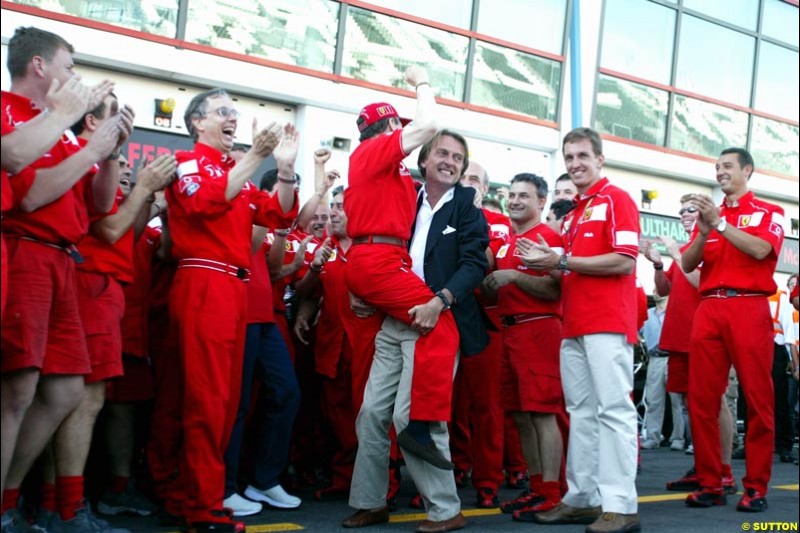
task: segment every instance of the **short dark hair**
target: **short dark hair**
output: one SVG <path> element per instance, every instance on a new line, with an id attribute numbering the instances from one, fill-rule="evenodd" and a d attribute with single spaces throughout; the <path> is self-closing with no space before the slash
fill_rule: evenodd
<path id="1" fill-rule="evenodd" d="M 264 172 L 259 182 L 259 189 L 268 191 L 272 192 L 276 183 L 278 179 L 278 170 L 279 169 L 275 168 Z M 295 182 L 299 185 L 301 178 L 299 174 L 295 174 Z"/>
<path id="2" fill-rule="evenodd" d="M 555 181 L 555 185 L 562 181 L 566 181 L 568 180 L 572 182 L 572 179 L 568 173 L 564 173 L 558 177 Z"/>
<path id="3" fill-rule="evenodd" d="M 234 143 L 233 147 L 231 148 L 231 152 L 241 152 L 245 153 L 249 150 L 249 146 L 243 143 Z"/>
<path id="4" fill-rule="evenodd" d="M 575 202 L 572 200 L 563 198 L 556 201 L 551 204 L 550 209 L 553 213 L 557 220 L 561 220 L 567 214 L 575 208 Z"/>
<path id="5" fill-rule="evenodd" d="M 569 143 L 573 143 L 588 139 L 591 143 L 594 154 L 596 156 L 602 155 L 602 140 L 600 136 L 596 131 L 586 127 L 581 127 L 571 130 L 564 138 L 562 144 L 562 153 L 565 145 Z"/>
<path id="6" fill-rule="evenodd" d="M 537 196 L 540 198 L 546 198 L 548 193 L 548 186 L 544 178 L 532 173 L 521 173 L 516 175 L 511 179 L 510 184 L 518 183 L 519 182 L 533 184 L 537 190 Z"/>
<path id="7" fill-rule="evenodd" d="M 429 141 L 422 146 L 418 155 L 417 166 L 422 177 L 426 177 L 425 170 L 421 165 L 428 159 L 432 147 L 437 144 L 442 137 L 447 136 L 452 138 L 461 144 L 464 149 L 464 158 L 462 167 L 459 173 L 460 178 L 469 166 L 469 149 L 466 139 L 460 134 L 454 131 L 446 129 L 442 129 L 435 134 Z"/>
<path id="8" fill-rule="evenodd" d="M 105 99 L 103 99 L 95 108 L 85 114 L 74 124 L 70 128 L 73 133 L 77 136 L 85 131 L 86 123 L 86 116 L 91 115 L 100 119 L 105 118 L 106 108 Z M 117 99 L 116 95 L 113 92 L 109 94 L 116 100 Z"/>
<path id="9" fill-rule="evenodd" d="M 205 118 L 208 108 L 208 99 L 223 96 L 228 96 L 228 94 L 224 89 L 216 88 L 198 94 L 191 100 L 186 109 L 184 115 L 184 120 L 187 131 L 190 135 L 193 141 L 197 141 L 198 135 L 193 122 L 194 118 Z"/>
<path id="10" fill-rule="evenodd" d="M 744 148 L 738 147 L 731 147 L 724 150 L 720 153 L 720 156 L 730 154 L 736 154 L 741 168 L 744 169 L 745 166 L 750 165 L 752 169 L 751 174 L 747 177 L 749 178 L 755 170 L 755 165 L 754 160 L 752 156 L 749 151 Z"/>
<path id="11" fill-rule="evenodd" d="M 50 32 L 33 27 L 18 27 L 8 43 L 8 51 L 7 66 L 12 80 L 23 77 L 26 73 L 27 66 L 35 56 L 40 56 L 49 62 L 55 55 L 58 50 L 63 48 L 73 55 L 74 51 L 73 46 L 60 36 Z"/>
<path id="12" fill-rule="evenodd" d="M 332 190 L 331 194 L 331 198 L 332 198 L 337 195 L 342 194 L 343 194 L 344 190 L 344 186 L 343 185 L 339 185 Z"/>
<path id="13" fill-rule="evenodd" d="M 363 142 L 363 141 L 383 133 L 387 128 L 390 121 L 393 117 L 382 119 L 366 127 L 360 134 L 359 141 Z M 357 125 L 359 125 L 365 120 L 362 116 L 357 119 Z"/>
<path id="14" fill-rule="evenodd" d="M 493 207 L 498 210 L 502 212 L 503 208 L 501 202 L 497 199 L 492 197 L 484 196 L 482 203 L 482 207 Z"/>

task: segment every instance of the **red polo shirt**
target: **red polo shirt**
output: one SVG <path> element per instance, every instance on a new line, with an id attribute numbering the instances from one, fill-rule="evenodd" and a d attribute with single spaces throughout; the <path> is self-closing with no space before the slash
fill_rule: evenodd
<path id="1" fill-rule="evenodd" d="M 247 318 L 247 324 L 270 323 L 275 323 L 272 301 L 274 297 L 267 264 L 267 257 L 271 246 L 271 242 L 268 234 L 260 248 L 252 256 L 250 281 L 247 285 L 247 303 L 248 307 Z"/>
<path id="2" fill-rule="evenodd" d="M 659 345 L 660 350 L 689 353 L 689 343 L 696 309 L 700 301 L 699 292 L 689 282 L 677 263 L 673 262 L 665 274 L 670 283 L 669 301 L 664 319 Z M 690 244 L 686 243 L 681 248 L 681 253 L 687 249 Z"/>
<path id="3" fill-rule="evenodd" d="M 784 210 L 780 207 L 757 199 L 752 192 L 748 192 L 731 207 L 724 200 L 720 209 L 720 217 L 725 219 L 729 225 L 768 242 L 773 250 L 764 260 L 755 259 L 738 249 L 714 229 L 709 235 L 703 251 L 703 268 L 701 272 L 699 291 L 703 293 L 722 288 L 756 292 L 772 295 L 777 291 L 777 286 L 773 278 L 784 236 Z M 698 228 L 692 234 L 692 241 L 697 236 Z"/>
<path id="4" fill-rule="evenodd" d="M 409 240 L 411 236 L 411 229 L 416 217 L 416 206 L 417 194 L 413 179 L 409 171 L 402 161 L 408 155 L 403 150 L 401 137 L 402 129 L 389 134 L 381 134 L 362 142 L 351 155 L 348 178 L 349 184 L 344 193 L 344 206 L 348 219 L 348 234 L 353 238 L 370 235 L 383 235 Z"/>
<path id="5" fill-rule="evenodd" d="M 259 190 L 249 181 L 232 200 L 228 201 L 225 196 L 229 172 L 235 164 L 234 160 L 216 149 L 201 143 L 196 143 L 194 151 L 176 151 L 178 178 L 166 190 L 170 230 L 173 243 L 172 253 L 177 259 L 196 258 L 217 261 L 241 267 L 249 267 L 251 263 L 251 233 L 253 224 L 268 227 L 290 227 L 297 215 L 297 198 L 295 194 L 294 208 L 285 214 L 281 209 L 277 193 L 273 195 Z"/>
<path id="6" fill-rule="evenodd" d="M 565 252 L 573 257 L 585 257 L 617 253 L 637 259 L 640 229 L 638 209 L 630 195 L 603 178 L 590 187 L 588 191 L 578 199 L 576 208 L 566 216 L 562 229 Z M 626 335 L 628 342 L 635 343 L 638 337 L 636 325 L 637 315 L 637 304 L 635 274 L 606 276 L 588 275 L 575 272 L 565 272 L 562 278 L 562 292 L 564 337 L 568 338 L 597 333 L 618 333 Z"/>
<path id="7" fill-rule="evenodd" d="M 125 298 L 125 312 L 121 324 L 123 347 L 123 353 L 140 357 L 148 357 L 148 318 L 152 278 L 152 262 L 155 254 L 161 245 L 161 228 L 146 226 L 135 244 L 133 257 L 134 271 L 133 281 L 123 287 Z"/>
<path id="8" fill-rule="evenodd" d="M 335 250 L 319 274 L 322 290 L 322 303 L 319 321 L 316 331 L 315 356 L 315 363 L 316 373 L 332 378 L 336 378 L 338 362 L 346 343 L 344 326 L 342 322 L 341 311 L 345 301 L 349 307 L 349 299 L 345 276 L 346 257 L 337 237 L 330 237 Z"/>
<path id="9" fill-rule="evenodd" d="M 550 247 L 560 254 L 563 253 L 561 237 L 557 234 L 544 223 L 542 222 L 520 235 L 511 234 L 508 243 L 501 246 L 496 253 L 497 270 L 506 270 L 513 269 L 532 276 L 539 277 L 549 276 L 550 273 L 528 269 L 522 262 L 516 248 L 516 243 L 519 238 L 527 238 L 538 244 L 540 234 Z M 548 301 L 542 300 L 525 292 L 514 283 L 509 283 L 498 290 L 498 307 L 502 316 L 524 314 L 561 315 L 561 301 Z"/>
<path id="10" fill-rule="evenodd" d="M 94 214 L 91 181 L 98 170 L 95 165 L 84 177 L 77 181 L 75 185 L 58 199 L 29 213 L 14 209 L 8 213 L 3 223 L 3 230 L 5 234 L 24 236 L 48 243 L 61 245 L 78 243 L 88 231 L 90 210 Z M 26 196 L 35 178 L 35 170 L 56 166 L 82 149 L 71 130 L 66 130 L 63 136 L 50 150 L 24 170 L 9 178 L 14 198 L 21 199 Z M 18 125 L 32 119 L 40 113 L 29 99 L 13 93 L 3 92 L 2 122 Z"/>

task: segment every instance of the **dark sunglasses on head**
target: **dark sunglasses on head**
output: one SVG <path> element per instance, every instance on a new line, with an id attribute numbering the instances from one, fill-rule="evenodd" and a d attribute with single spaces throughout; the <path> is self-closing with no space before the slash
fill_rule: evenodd
<path id="1" fill-rule="evenodd" d="M 690 213 L 694 213 L 697 212 L 697 208 L 695 207 L 686 207 L 688 208 L 683 208 L 679 210 L 679 215 L 683 215 L 686 212 Z"/>

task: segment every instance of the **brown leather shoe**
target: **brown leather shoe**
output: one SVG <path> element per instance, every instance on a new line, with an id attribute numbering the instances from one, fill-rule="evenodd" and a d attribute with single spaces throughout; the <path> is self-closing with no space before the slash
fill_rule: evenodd
<path id="1" fill-rule="evenodd" d="M 415 530 L 418 533 L 440 533 L 464 528 L 467 524 L 467 520 L 461 512 L 448 520 L 438 521 L 425 520 L 420 523 Z"/>
<path id="2" fill-rule="evenodd" d="M 342 521 L 342 526 L 348 528 L 356 528 L 389 522 L 389 514 L 387 506 L 382 508 L 369 510 L 363 509 L 358 511 L 349 517 Z"/>
<path id="3" fill-rule="evenodd" d="M 597 520 L 586 528 L 586 533 L 627 533 L 640 531 L 641 527 L 638 513 L 632 514 L 625 514 L 608 512 L 602 514 Z"/>
<path id="4" fill-rule="evenodd" d="M 577 508 L 562 503 L 551 510 L 535 514 L 533 518 L 536 523 L 545 524 L 590 524 L 600 517 L 602 511 L 600 507 Z"/>

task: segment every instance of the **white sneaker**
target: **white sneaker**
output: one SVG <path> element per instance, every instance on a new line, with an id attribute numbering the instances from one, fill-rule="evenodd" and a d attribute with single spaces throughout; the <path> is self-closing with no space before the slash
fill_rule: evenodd
<path id="1" fill-rule="evenodd" d="M 652 450 L 658 448 L 660 444 L 659 442 L 652 440 L 643 440 L 641 443 L 641 448 L 647 450 Z"/>
<path id="2" fill-rule="evenodd" d="M 265 490 L 261 490 L 249 485 L 245 491 L 244 496 L 252 500 L 264 502 L 273 507 L 285 509 L 294 509 L 299 507 L 303 501 L 299 498 L 291 495 L 287 493 L 280 484 Z"/>
<path id="3" fill-rule="evenodd" d="M 691 444 L 686 448 L 687 449 L 683 452 L 687 455 L 694 455 L 694 448 L 693 444 Z"/>
<path id="4" fill-rule="evenodd" d="M 685 441 L 682 439 L 677 439 L 672 441 L 670 448 L 674 451 L 681 451 L 684 449 Z"/>
<path id="5" fill-rule="evenodd" d="M 254 515 L 260 513 L 262 509 L 262 504 L 247 499 L 235 493 L 223 500 L 223 507 L 231 509 L 234 517 L 242 517 Z"/>

